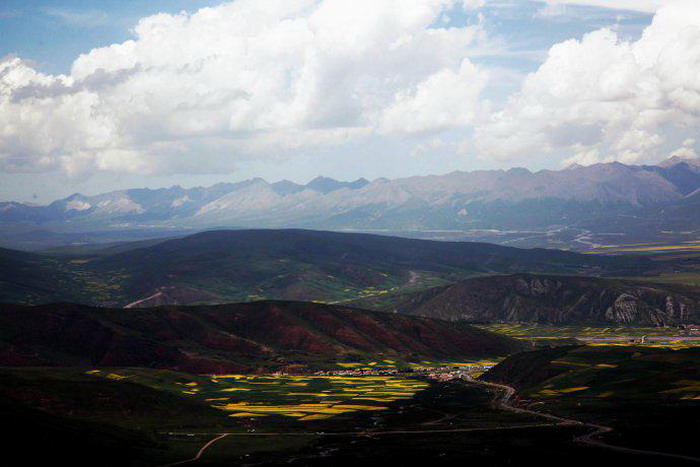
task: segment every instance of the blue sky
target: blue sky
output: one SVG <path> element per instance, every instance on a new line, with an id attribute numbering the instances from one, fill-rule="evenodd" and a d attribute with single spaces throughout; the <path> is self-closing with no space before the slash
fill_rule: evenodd
<path id="1" fill-rule="evenodd" d="M 162 12 L 175 14 L 224 3 L 218 0 L 4 0 L 0 6 L 0 55 L 15 54 L 35 62 L 38 68 L 49 73 L 66 73 L 77 56 L 94 48 L 121 42 L 133 37 L 133 28 L 140 18 Z M 647 13 L 582 6 L 566 6 L 568 13 L 555 18 L 547 18 L 536 13 L 544 7 L 542 2 L 523 0 L 513 0 L 488 3 L 482 10 L 492 34 L 502 37 L 516 51 L 544 54 L 552 44 L 613 24 L 619 24 L 630 37 L 636 37 L 649 22 L 652 15 Z M 524 54 L 523 56 L 489 57 L 489 62 L 523 71 L 533 71 L 542 61 Z M 459 25 L 478 21 L 475 11 L 467 15 L 459 9 L 450 11 L 452 25 Z"/>
<path id="2" fill-rule="evenodd" d="M 551 0 L 547 2 L 520 0 L 412 0 L 408 2 L 381 0 L 382 6 L 356 18 L 338 0 L 238 1 L 239 9 L 211 0 L 88 1 L 4 0 L 0 5 L 0 56 L 5 56 L 8 91 L 0 96 L 0 120 L 4 112 L 13 134 L 0 137 L 0 199 L 46 202 L 79 190 L 87 194 L 136 186 L 197 185 L 262 176 L 270 180 L 288 178 L 302 183 L 320 174 L 343 179 L 411 176 L 462 170 L 524 166 L 532 169 L 559 168 L 570 162 L 590 163 L 611 160 L 643 164 L 675 151 L 692 156 L 696 146 L 692 125 L 693 112 L 680 104 L 652 122 L 636 120 L 631 106 L 641 106 L 638 113 L 659 111 L 642 96 L 623 96 L 625 87 L 647 88 L 640 76 L 651 71 L 642 57 L 649 49 L 640 37 L 653 20 L 656 0 L 644 0 L 632 11 L 627 0 Z M 589 115 L 627 98 L 618 121 Z M 596 72 L 578 84 L 575 54 L 580 54 Z M 357 54 L 332 34 L 347 25 L 349 38 L 357 31 Z M 672 45 L 678 40 L 660 25 L 654 33 Z M 576 101 L 576 87 L 592 92 L 586 101 Z M 528 117 L 533 110 L 541 115 L 556 114 L 553 122 Z M 548 92 L 559 85 L 558 72 L 570 88 Z M 639 63 L 626 63 L 628 44 Z M 186 88 L 199 96 L 178 102 Z M 97 49 L 73 68 L 75 59 Z M 287 73 L 282 82 L 270 79 L 278 73 Z M 582 106 L 592 100 L 598 106 L 582 111 Z M 670 0 L 686 8 L 689 0 Z M 666 23 L 679 20 L 670 12 Z M 595 141 L 576 136 L 590 133 Z M 547 59 L 551 47 L 559 53 Z M 445 31 L 439 37 L 428 30 Z"/>
<path id="3" fill-rule="evenodd" d="M 40 69 L 52 73 L 66 73 L 77 56 L 94 48 L 121 42 L 133 36 L 132 29 L 140 18 L 162 12 L 177 13 L 183 10 L 191 10 L 216 4 L 222 2 L 202 0 L 6 0 L 0 1 L 0 54 L 15 54 L 35 62 Z"/>

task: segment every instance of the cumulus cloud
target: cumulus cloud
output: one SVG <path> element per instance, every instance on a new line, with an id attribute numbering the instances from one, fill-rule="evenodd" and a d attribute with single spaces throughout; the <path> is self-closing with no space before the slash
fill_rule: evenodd
<path id="1" fill-rule="evenodd" d="M 698 155 L 695 149 L 696 140 L 692 138 L 688 138 L 683 142 L 682 146 L 674 151 L 670 156 L 685 159 L 694 159 L 698 157 Z"/>
<path id="2" fill-rule="evenodd" d="M 471 47 L 485 37 L 481 25 L 448 28 L 439 21 L 452 7 L 476 8 L 484 2 L 472 0 L 285 0 L 239 0 L 190 14 L 160 14 L 143 18 L 134 29 L 135 39 L 93 50 L 77 58 L 68 75 L 46 75 L 16 56 L 0 60 L 0 168 L 9 171 L 35 171 L 61 169 L 72 175 L 98 170 L 122 172 L 155 173 L 221 169 L 263 150 L 301 148 L 316 144 L 338 144 L 374 133 L 428 133 L 470 124 L 483 108 L 479 98 L 487 76 L 466 58 Z"/>
<path id="3" fill-rule="evenodd" d="M 446 69 L 432 75 L 412 89 L 398 93 L 390 106 L 384 110 L 380 118 L 380 130 L 384 133 L 418 133 L 426 131 L 445 130 L 467 126 L 474 122 L 477 116 L 485 111 L 485 105 L 480 105 L 479 100 L 482 89 L 486 86 L 487 74 L 472 64 L 468 59 L 464 59 L 458 71 Z"/>
<path id="4" fill-rule="evenodd" d="M 692 134 L 700 121 L 700 2 L 693 0 L 670 0 L 656 15 L 639 40 L 632 42 L 624 40 L 613 30 L 603 29 L 590 33 L 581 39 L 562 42 L 552 47 L 544 64 L 525 79 L 520 91 L 511 97 L 506 106 L 476 128 L 476 142 L 481 154 L 507 160 L 549 154 L 575 154 L 568 161 L 591 161 L 606 153 L 604 160 L 636 162 L 658 158 L 669 128 L 686 135 Z"/>

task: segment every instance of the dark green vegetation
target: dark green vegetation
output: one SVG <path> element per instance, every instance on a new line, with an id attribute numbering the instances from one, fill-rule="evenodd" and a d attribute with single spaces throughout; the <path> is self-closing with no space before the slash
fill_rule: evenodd
<path id="1" fill-rule="evenodd" d="M 393 303 L 382 304 L 382 310 L 449 320 L 486 323 L 535 323 L 553 325 L 630 325 L 663 327 L 700 322 L 700 289 L 682 285 L 662 284 L 616 279 L 523 274 L 480 277 L 397 297 Z M 363 305 L 371 305 L 365 301 Z"/>
<path id="2" fill-rule="evenodd" d="M 370 235 L 294 230 L 255 230 L 249 231 L 213 231 L 146 246 L 138 244 L 132 249 L 124 245 L 106 251 L 80 255 L 58 256 L 34 255 L 8 251 L 0 257 L 2 302 L 43 303 L 56 300 L 115 306 L 148 306 L 168 304 L 224 303 L 263 299 L 316 300 L 330 302 L 341 302 L 423 289 L 478 275 L 511 273 L 523 271 L 542 273 L 622 276 L 642 276 L 661 272 L 655 262 L 643 257 L 584 255 L 561 251 L 537 249 L 527 250 L 478 243 L 425 241 Z M 48 280 L 33 278 L 40 273 Z"/>
<path id="3" fill-rule="evenodd" d="M 388 410 L 340 415 L 331 419 L 302 422 L 282 416 L 254 421 L 228 417 L 225 413 L 198 403 L 190 397 L 124 380 L 114 381 L 71 369 L 0 369 L 0 401 L 4 416 L 11 417 L 13 430 L 5 436 L 6 454 L 22 461 L 23 465 L 38 465 L 61 462 L 76 466 L 154 466 L 191 459 L 202 446 L 221 432 L 233 434 L 214 443 L 194 465 L 216 466 L 248 464 L 278 465 L 289 462 L 293 465 L 375 465 L 400 461 L 453 463 L 458 461 L 481 460 L 497 465 L 537 461 L 538 465 L 582 465 L 571 461 L 571 455 L 582 461 L 630 461 L 638 458 L 575 445 L 571 439 L 588 431 L 579 427 L 554 426 L 551 422 L 532 415 L 507 412 L 490 405 L 496 393 L 487 388 L 462 382 L 434 383 L 410 400 L 391 403 Z M 152 371 L 154 379 L 163 376 L 167 381 L 178 374 L 162 374 Z M 178 376 L 183 383 L 188 381 L 189 375 Z M 271 432 L 284 434 L 263 436 Z"/>
<path id="4" fill-rule="evenodd" d="M 693 348 L 676 350 L 626 346 L 589 346 L 561 347 L 513 355 L 483 376 L 485 380 L 507 384 L 516 388 L 520 405 L 611 427 L 615 430 L 603 436 L 604 442 L 640 449 L 698 457 L 695 442 L 695 424 L 700 413 L 700 348 Z"/>
<path id="5" fill-rule="evenodd" d="M 0 307 L 0 365 L 33 366 L 138 366 L 177 369 L 194 373 L 224 373 L 252 371 L 257 368 L 306 370 L 323 367 L 336 361 L 365 361 L 379 357 L 407 359 L 454 359 L 506 355 L 524 347 L 525 343 L 463 324 L 317 304 L 290 302 L 257 302 L 244 304 L 192 307 L 165 307 L 145 309 L 105 309 L 69 304 L 28 307 L 7 305 Z"/>
<path id="6" fill-rule="evenodd" d="M 3 430 L 5 454 L 25 465 L 47 465 L 60 461 L 69 465 L 82 466 L 102 465 L 109 466 L 158 465 L 192 457 L 196 440 L 171 439 L 160 434 L 169 430 L 220 430 L 226 427 L 237 429 L 235 425 L 220 411 L 187 398 L 127 381 L 114 381 L 85 374 L 84 370 L 68 369 L 24 368 L 20 369 L 0 368 L 0 404 L 5 422 L 11 424 L 13 430 Z"/>
<path id="7" fill-rule="evenodd" d="M 55 301 L 74 296 L 72 290 L 80 290 L 82 285 L 76 276 L 63 274 L 58 263 L 49 258 L 30 253 L 4 249 L 0 248 L 0 302 L 23 302 L 38 303 Z"/>
<path id="8" fill-rule="evenodd" d="M 226 465 L 226 461 L 265 465 L 329 466 L 342 465 L 411 465 L 427 463 L 431 465 L 454 465 L 459 462 L 485 461 L 492 465 L 556 465 L 573 453 L 586 460 L 600 459 L 602 454 L 611 459 L 619 458 L 606 452 L 588 452 L 571 441 L 573 437 L 585 431 L 579 428 L 550 426 L 549 422 L 538 417 L 524 414 L 516 414 L 495 408 L 491 403 L 497 394 L 488 389 L 460 381 L 434 383 L 430 388 L 419 393 L 411 400 L 373 416 L 371 428 L 365 423 L 354 422 L 356 429 L 369 429 L 369 433 L 359 436 L 330 436 L 318 437 L 306 445 L 284 452 L 261 452 L 233 459 L 226 457 L 226 451 L 237 444 L 236 439 L 226 439 L 202 459 L 202 465 Z M 339 430 L 347 432 L 347 426 Z M 576 465 L 569 461 L 566 465 Z"/>

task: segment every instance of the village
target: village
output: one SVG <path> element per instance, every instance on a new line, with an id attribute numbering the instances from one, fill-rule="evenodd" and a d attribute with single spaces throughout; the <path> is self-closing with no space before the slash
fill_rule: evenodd
<path id="1" fill-rule="evenodd" d="M 333 376 L 352 377 L 375 376 L 394 376 L 399 375 L 408 376 L 412 375 L 417 376 L 424 376 L 432 380 L 441 381 L 448 381 L 456 379 L 472 379 L 484 373 L 494 366 L 494 364 L 458 364 L 453 365 L 431 366 L 414 366 L 408 369 L 384 368 L 362 368 L 320 371 L 314 373 L 315 376 Z"/>

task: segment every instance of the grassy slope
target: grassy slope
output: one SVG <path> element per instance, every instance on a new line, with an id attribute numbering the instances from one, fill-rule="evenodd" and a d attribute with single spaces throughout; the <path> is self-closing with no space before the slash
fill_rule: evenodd
<path id="1" fill-rule="evenodd" d="M 654 273 L 654 265 L 645 258 L 607 257 L 595 255 L 583 255 L 553 250 L 524 250 L 487 244 L 438 242 L 369 235 L 295 230 L 262 230 L 258 231 L 224 231 L 208 232 L 134 249 L 121 247 L 106 254 L 101 253 L 78 258 L 74 257 L 36 256 L 45 268 L 57 275 L 51 282 L 55 297 L 86 303 L 121 305 L 152 295 L 162 287 L 176 287 L 175 296 L 188 303 L 245 301 L 263 298 L 336 301 L 421 289 L 476 275 L 527 271 L 566 274 L 640 275 Z M 48 298 L 17 289 L 0 295 L 0 300 L 33 303 L 46 302 Z M 7 262 L 3 268 L 11 275 L 25 266 Z"/>
<path id="2" fill-rule="evenodd" d="M 633 447 L 695 456 L 695 431 L 693 427 L 700 413 L 700 363 L 700 348 L 678 350 L 638 347 L 612 346 L 570 346 L 513 355 L 484 375 L 482 379 L 508 384 L 517 388 L 519 402 L 541 410 L 568 415 L 574 418 L 614 427 L 614 431 L 605 437 L 609 443 Z"/>
<path id="3" fill-rule="evenodd" d="M 163 438 L 156 433 L 163 430 L 199 429 L 215 431 L 230 421 L 218 411 L 205 405 L 162 391 L 124 381 L 115 381 L 89 376 L 79 369 L 24 368 L 20 369 L 0 368 L 0 405 L 3 415 L 13 428 L 4 433 L 4 441 L 25 465 L 53 464 L 58 459 L 66 460 L 71 465 L 105 465 L 112 466 L 161 464 L 190 457 L 197 450 L 198 444 L 182 445 Z"/>

